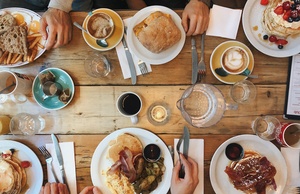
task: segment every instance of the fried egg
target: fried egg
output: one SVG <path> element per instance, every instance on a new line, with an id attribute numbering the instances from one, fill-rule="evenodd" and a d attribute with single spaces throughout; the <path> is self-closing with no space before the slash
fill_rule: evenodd
<path id="1" fill-rule="evenodd" d="M 32 16 L 31 16 L 27 13 L 19 11 L 15 11 L 17 12 L 13 12 L 10 14 L 14 16 L 13 17 L 16 19 L 17 25 L 23 25 L 21 24 L 26 23 L 26 25 L 29 25 L 32 21 Z"/>
<path id="2" fill-rule="evenodd" d="M 40 25 L 39 21 L 35 20 L 34 20 L 30 23 L 29 28 L 29 30 L 34 33 L 35 33 L 39 32 L 40 26 Z"/>

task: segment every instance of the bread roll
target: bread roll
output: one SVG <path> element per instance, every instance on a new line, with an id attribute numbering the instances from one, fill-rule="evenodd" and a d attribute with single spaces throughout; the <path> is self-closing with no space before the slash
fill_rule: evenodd
<path id="1" fill-rule="evenodd" d="M 133 29 L 136 36 L 143 46 L 153 53 L 161 53 L 161 52 L 166 50 L 171 47 L 178 42 L 181 38 L 181 32 L 174 22 L 171 17 L 171 15 L 160 12 L 162 11 L 157 11 L 152 13 L 145 19 L 134 27 Z"/>

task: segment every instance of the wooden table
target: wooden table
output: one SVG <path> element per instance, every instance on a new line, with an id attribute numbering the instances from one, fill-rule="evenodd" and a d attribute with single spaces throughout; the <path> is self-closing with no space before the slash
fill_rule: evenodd
<path id="1" fill-rule="evenodd" d="M 122 128 L 131 127 L 143 128 L 153 132 L 163 139 L 167 145 L 173 145 L 173 139 L 181 136 L 184 126 L 189 126 L 192 138 L 204 139 L 204 177 L 205 193 L 214 193 L 209 179 L 209 168 L 211 159 L 218 146 L 231 137 L 242 134 L 253 134 L 250 123 L 259 115 L 272 115 L 283 121 L 282 116 L 284 107 L 288 62 L 288 58 L 274 58 L 261 53 L 253 47 L 247 39 L 240 24 L 237 40 L 246 44 L 252 50 L 255 60 L 255 67 L 253 73 L 259 75 L 259 79 L 250 79 L 257 86 L 257 97 L 253 104 L 239 106 L 238 110 L 232 111 L 226 111 L 221 121 L 214 126 L 207 128 L 194 128 L 184 120 L 176 106 L 176 102 L 181 96 L 185 89 L 191 85 L 191 38 L 187 37 L 184 47 L 176 58 L 164 65 L 152 65 L 152 72 L 146 76 L 138 76 L 136 85 L 131 85 L 131 79 L 124 80 L 115 49 L 101 53 L 108 57 L 112 64 L 113 70 L 106 79 L 94 78 L 87 75 L 84 70 L 84 60 L 86 56 L 95 51 L 86 44 L 79 29 L 73 28 L 73 39 L 67 46 L 45 52 L 39 59 L 32 63 L 21 67 L 10 69 L 14 71 L 36 76 L 43 63 L 49 63 L 50 67 L 60 68 L 68 72 L 73 79 L 76 86 L 75 96 L 70 104 L 63 109 L 56 111 L 49 111 L 39 107 L 32 97 L 23 105 L 0 105 L 1 114 L 7 114 L 12 116 L 20 112 L 29 112 L 42 115 L 46 121 L 46 127 L 40 134 L 29 137 L 6 135 L 1 135 L 0 139 L 12 139 L 23 143 L 31 148 L 38 156 L 43 166 L 45 172 L 46 166 L 45 161 L 36 147 L 52 142 L 49 134 L 53 133 L 58 134 L 59 141 L 64 142 L 73 141 L 75 145 L 75 152 L 77 183 L 77 190 L 81 191 L 86 185 L 92 185 L 90 174 L 90 164 L 93 153 L 100 141 L 112 132 Z M 135 126 L 131 123 L 129 118 L 125 118 L 119 114 L 115 106 L 116 99 L 123 91 L 132 91 L 138 93 L 142 97 L 143 107 L 139 115 L 139 121 Z M 230 85 L 224 84 L 215 78 L 209 68 L 210 57 L 215 47 L 228 39 L 206 36 L 205 45 L 205 61 L 207 65 L 207 75 L 202 82 L 213 84 L 222 91 L 227 102 L 232 102 L 229 96 Z M 147 108 L 156 101 L 162 101 L 168 103 L 171 111 L 171 117 L 168 123 L 162 126 L 154 126 L 147 119 Z M 82 12 L 71 13 L 73 20 L 81 24 L 88 13 Z M 134 15 L 136 11 L 117 11 L 123 19 Z M 198 56 L 200 56 L 200 36 L 196 36 Z M 183 12 L 178 10 L 179 15 Z"/>

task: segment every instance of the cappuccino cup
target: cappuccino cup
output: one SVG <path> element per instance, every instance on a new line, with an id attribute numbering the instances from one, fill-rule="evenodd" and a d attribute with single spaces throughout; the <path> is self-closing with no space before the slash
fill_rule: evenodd
<path id="1" fill-rule="evenodd" d="M 232 74 L 239 74 L 246 70 L 248 68 L 249 64 L 249 56 L 246 50 L 241 47 L 237 46 L 233 46 L 228 48 L 222 53 L 220 61 L 222 67 L 227 73 Z"/>
<path id="2" fill-rule="evenodd" d="M 97 40 L 100 39 L 105 39 L 107 38 L 113 33 L 114 29 L 114 23 L 112 17 L 107 14 L 102 12 L 100 13 L 91 13 L 87 21 L 87 31 L 90 36 Z"/>
<path id="3" fill-rule="evenodd" d="M 281 129 L 277 130 L 275 136 L 275 137 L 277 141 L 281 146 L 286 147 L 298 149 L 300 149 L 300 124 L 298 123 L 284 123 L 281 125 Z"/>

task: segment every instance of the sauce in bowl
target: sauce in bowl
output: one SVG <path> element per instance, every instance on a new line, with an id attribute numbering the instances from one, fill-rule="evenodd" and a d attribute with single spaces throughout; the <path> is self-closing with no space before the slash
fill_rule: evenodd
<path id="1" fill-rule="evenodd" d="M 228 159 L 234 161 L 236 161 L 242 159 L 244 156 L 244 151 L 243 147 L 239 144 L 235 143 L 231 143 L 229 144 L 228 144 L 225 150 L 225 154 Z"/>
<path id="2" fill-rule="evenodd" d="M 161 151 L 159 147 L 155 144 L 149 144 L 144 148 L 143 153 L 143 155 L 146 161 L 147 160 L 149 162 L 155 162 L 159 160 L 161 156 Z"/>

